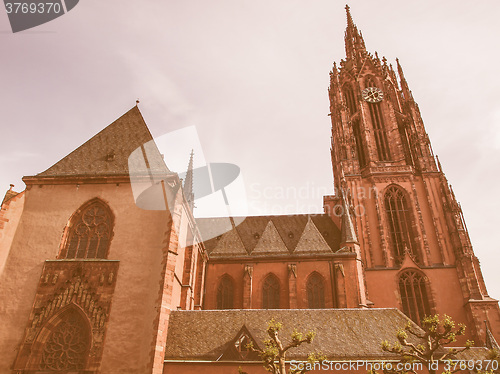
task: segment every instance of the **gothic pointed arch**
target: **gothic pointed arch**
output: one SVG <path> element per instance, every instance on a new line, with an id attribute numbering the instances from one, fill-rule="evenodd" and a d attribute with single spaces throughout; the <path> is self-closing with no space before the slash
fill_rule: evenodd
<path id="1" fill-rule="evenodd" d="M 373 103 L 367 103 L 371 121 L 373 128 L 373 132 L 375 140 L 376 147 L 378 159 L 380 161 L 388 161 L 392 159 L 390 153 L 386 127 L 383 112 L 381 106 L 381 102 L 375 102 Z M 368 75 L 364 80 L 365 84 L 365 88 L 372 87 L 377 87 L 376 79 L 372 76 Z"/>
<path id="2" fill-rule="evenodd" d="M 88 369 L 89 356 L 92 344 L 91 324 L 83 310 L 74 304 L 71 304 L 61 310 L 44 324 L 36 338 L 33 344 L 29 367 L 35 370 L 66 372 L 70 372 Z"/>
<path id="3" fill-rule="evenodd" d="M 103 259 L 107 258 L 110 244 L 113 234 L 114 217 L 108 205 L 98 197 L 87 202 L 74 212 L 69 221 L 64 233 L 59 257 L 61 259 L 91 259 L 98 258 Z"/>
<path id="4" fill-rule="evenodd" d="M 218 285 L 216 298 L 217 300 L 217 309 L 221 310 L 224 309 L 230 309 L 234 308 L 234 282 L 232 278 L 228 274 L 224 274 L 221 278 Z"/>
<path id="5" fill-rule="evenodd" d="M 361 128 L 360 122 L 359 118 L 352 121 L 353 136 L 354 136 L 356 151 L 357 158 L 359 162 L 360 168 L 364 167 L 367 163 L 366 156 L 363 143 Z"/>
<path id="6" fill-rule="evenodd" d="M 84 353 L 83 347 L 88 347 L 91 353 L 85 357 L 85 372 L 93 372 L 99 368 L 103 350 L 112 297 L 116 283 L 119 261 L 61 261 L 47 260 L 44 265 L 30 315 L 26 325 L 25 334 L 12 369 L 21 371 L 26 370 L 37 372 L 43 368 L 43 372 L 52 371 L 51 367 L 65 367 L 64 362 L 56 361 L 57 357 L 66 355 L 69 369 L 62 369 L 57 372 L 81 372 L 73 367 L 80 367 Z M 65 342 L 65 346 L 59 347 L 61 339 Z"/>
<path id="7" fill-rule="evenodd" d="M 263 300 L 262 303 L 262 309 L 280 309 L 280 283 L 276 275 L 269 273 L 265 278 L 263 282 L 262 291 Z"/>
<path id="8" fill-rule="evenodd" d="M 417 324 L 421 324 L 424 318 L 432 314 L 432 304 L 429 281 L 426 275 L 415 269 L 408 269 L 400 273 L 398 279 L 399 292 L 401 300 L 402 310 L 405 314 Z"/>
<path id="9" fill-rule="evenodd" d="M 351 85 L 347 83 L 347 84 L 344 85 L 343 90 L 344 97 L 347 108 L 348 108 L 351 115 L 355 114 L 357 111 L 356 97 L 354 93 L 353 89 Z"/>
<path id="10" fill-rule="evenodd" d="M 307 279 L 306 288 L 308 303 L 308 309 L 320 309 L 325 308 L 325 302 L 324 279 L 318 272 L 314 271 L 309 275 Z"/>
<path id="11" fill-rule="evenodd" d="M 397 264 L 401 264 L 407 250 L 412 256 L 416 262 L 420 262 L 415 241 L 415 237 L 412 222 L 409 200 L 406 191 L 398 185 L 391 185 L 384 191 L 384 205 L 392 247 L 393 255 Z"/>

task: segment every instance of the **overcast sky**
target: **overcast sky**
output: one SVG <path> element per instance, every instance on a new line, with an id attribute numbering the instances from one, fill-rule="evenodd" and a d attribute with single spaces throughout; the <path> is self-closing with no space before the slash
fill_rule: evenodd
<path id="1" fill-rule="evenodd" d="M 141 112 L 155 137 L 189 126 L 196 126 L 206 161 L 231 162 L 241 167 L 251 214 L 313 213 L 322 211 L 322 194 L 334 192 L 330 158 L 330 126 L 327 88 L 332 64 L 344 57 L 345 3 L 338 1 L 233 1 L 165 1 L 83 0 L 69 13 L 47 24 L 12 35 L 6 14 L 0 11 L 0 36 L 2 48 L 0 105 L 2 117 L 0 157 L 0 189 L 7 190 L 11 182 L 17 191 L 25 189 L 20 177 L 45 170 L 131 108 L 139 97 Z M 354 21 L 363 33 L 367 49 L 385 56 L 392 64 L 399 57 L 414 97 L 418 103 L 435 153 L 439 155 L 445 172 L 462 206 L 474 248 L 480 260 L 490 294 L 500 298 L 499 247 L 497 240 L 499 202 L 497 196 L 500 165 L 500 78 L 498 72 L 500 25 L 500 1 L 484 0 L 475 3 L 452 1 L 388 1 L 358 0 L 350 4 Z M 178 157 L 182 165 L 187 165 L 189 154 L 166 157 Z"/>

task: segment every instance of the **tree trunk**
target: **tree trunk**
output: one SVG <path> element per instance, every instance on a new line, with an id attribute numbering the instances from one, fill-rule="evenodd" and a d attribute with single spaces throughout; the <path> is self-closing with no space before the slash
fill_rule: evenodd
<path id="1" fill-rule="evenodd" d="M 279 368 L 280 374 L 286 374 L 286 368 L 285 361 L 285 357 L 280 357 L 279 360 Z"/>

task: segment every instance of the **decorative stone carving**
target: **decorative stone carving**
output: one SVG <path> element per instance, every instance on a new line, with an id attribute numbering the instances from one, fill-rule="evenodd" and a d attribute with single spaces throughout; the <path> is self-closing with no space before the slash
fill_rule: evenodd
<path id="1" fill-rule="evenodd" d="M 247 274 L 250 278 L 251 279 L 253 275 L 253 266 L 251 265 L 245 265 L 245 274 Z"/>
<path id="2" fill-rule="evenodd" d="M 99 367 L 107 321 L 109 316 L 119 262 L 106 260 L 89 261 L 67 260 L 58 260 L 54 261 L 46 261 L 41 276 L 35 299 L 26 330 L 24 341 L 20 348 L 18 356 L 14 365 L 14 370 L 81 370 L 83 362 L 87 362 L 84 369 L 91 370 Z M 77 338 L 78 332 L 84 326 L 90 326 L 88 341 Z M 83 360 L 80 352 L 85 344 L 85 352 L 91 352 L 91 358 Z M 65 358 L 59 360 L 60 355 L 63 349 Z M 62 344 L 63 337 L 68 344 Z M 25 367 L 27 361 L 29 367 Z"/>
<path id="3" fill-rule="evenodd" d="M 296 278 L 297 277 L 296 270 L 296 264 L 288 264 L 288 269 L 289 275 L 290 275 L 294 274 L 292 275 Z"/>

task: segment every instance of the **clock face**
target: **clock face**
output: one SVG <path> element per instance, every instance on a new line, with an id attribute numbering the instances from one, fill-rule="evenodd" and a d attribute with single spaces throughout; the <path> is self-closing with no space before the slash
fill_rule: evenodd
<path id="1" fill-rule="evenodd" d="M 382 101 L 383 97 L 383 91 L 380 89 L 376 87 L 366 87 L 362 92 L 362 98 L 366 101 L 372 103 L 376 103 Z"/>

